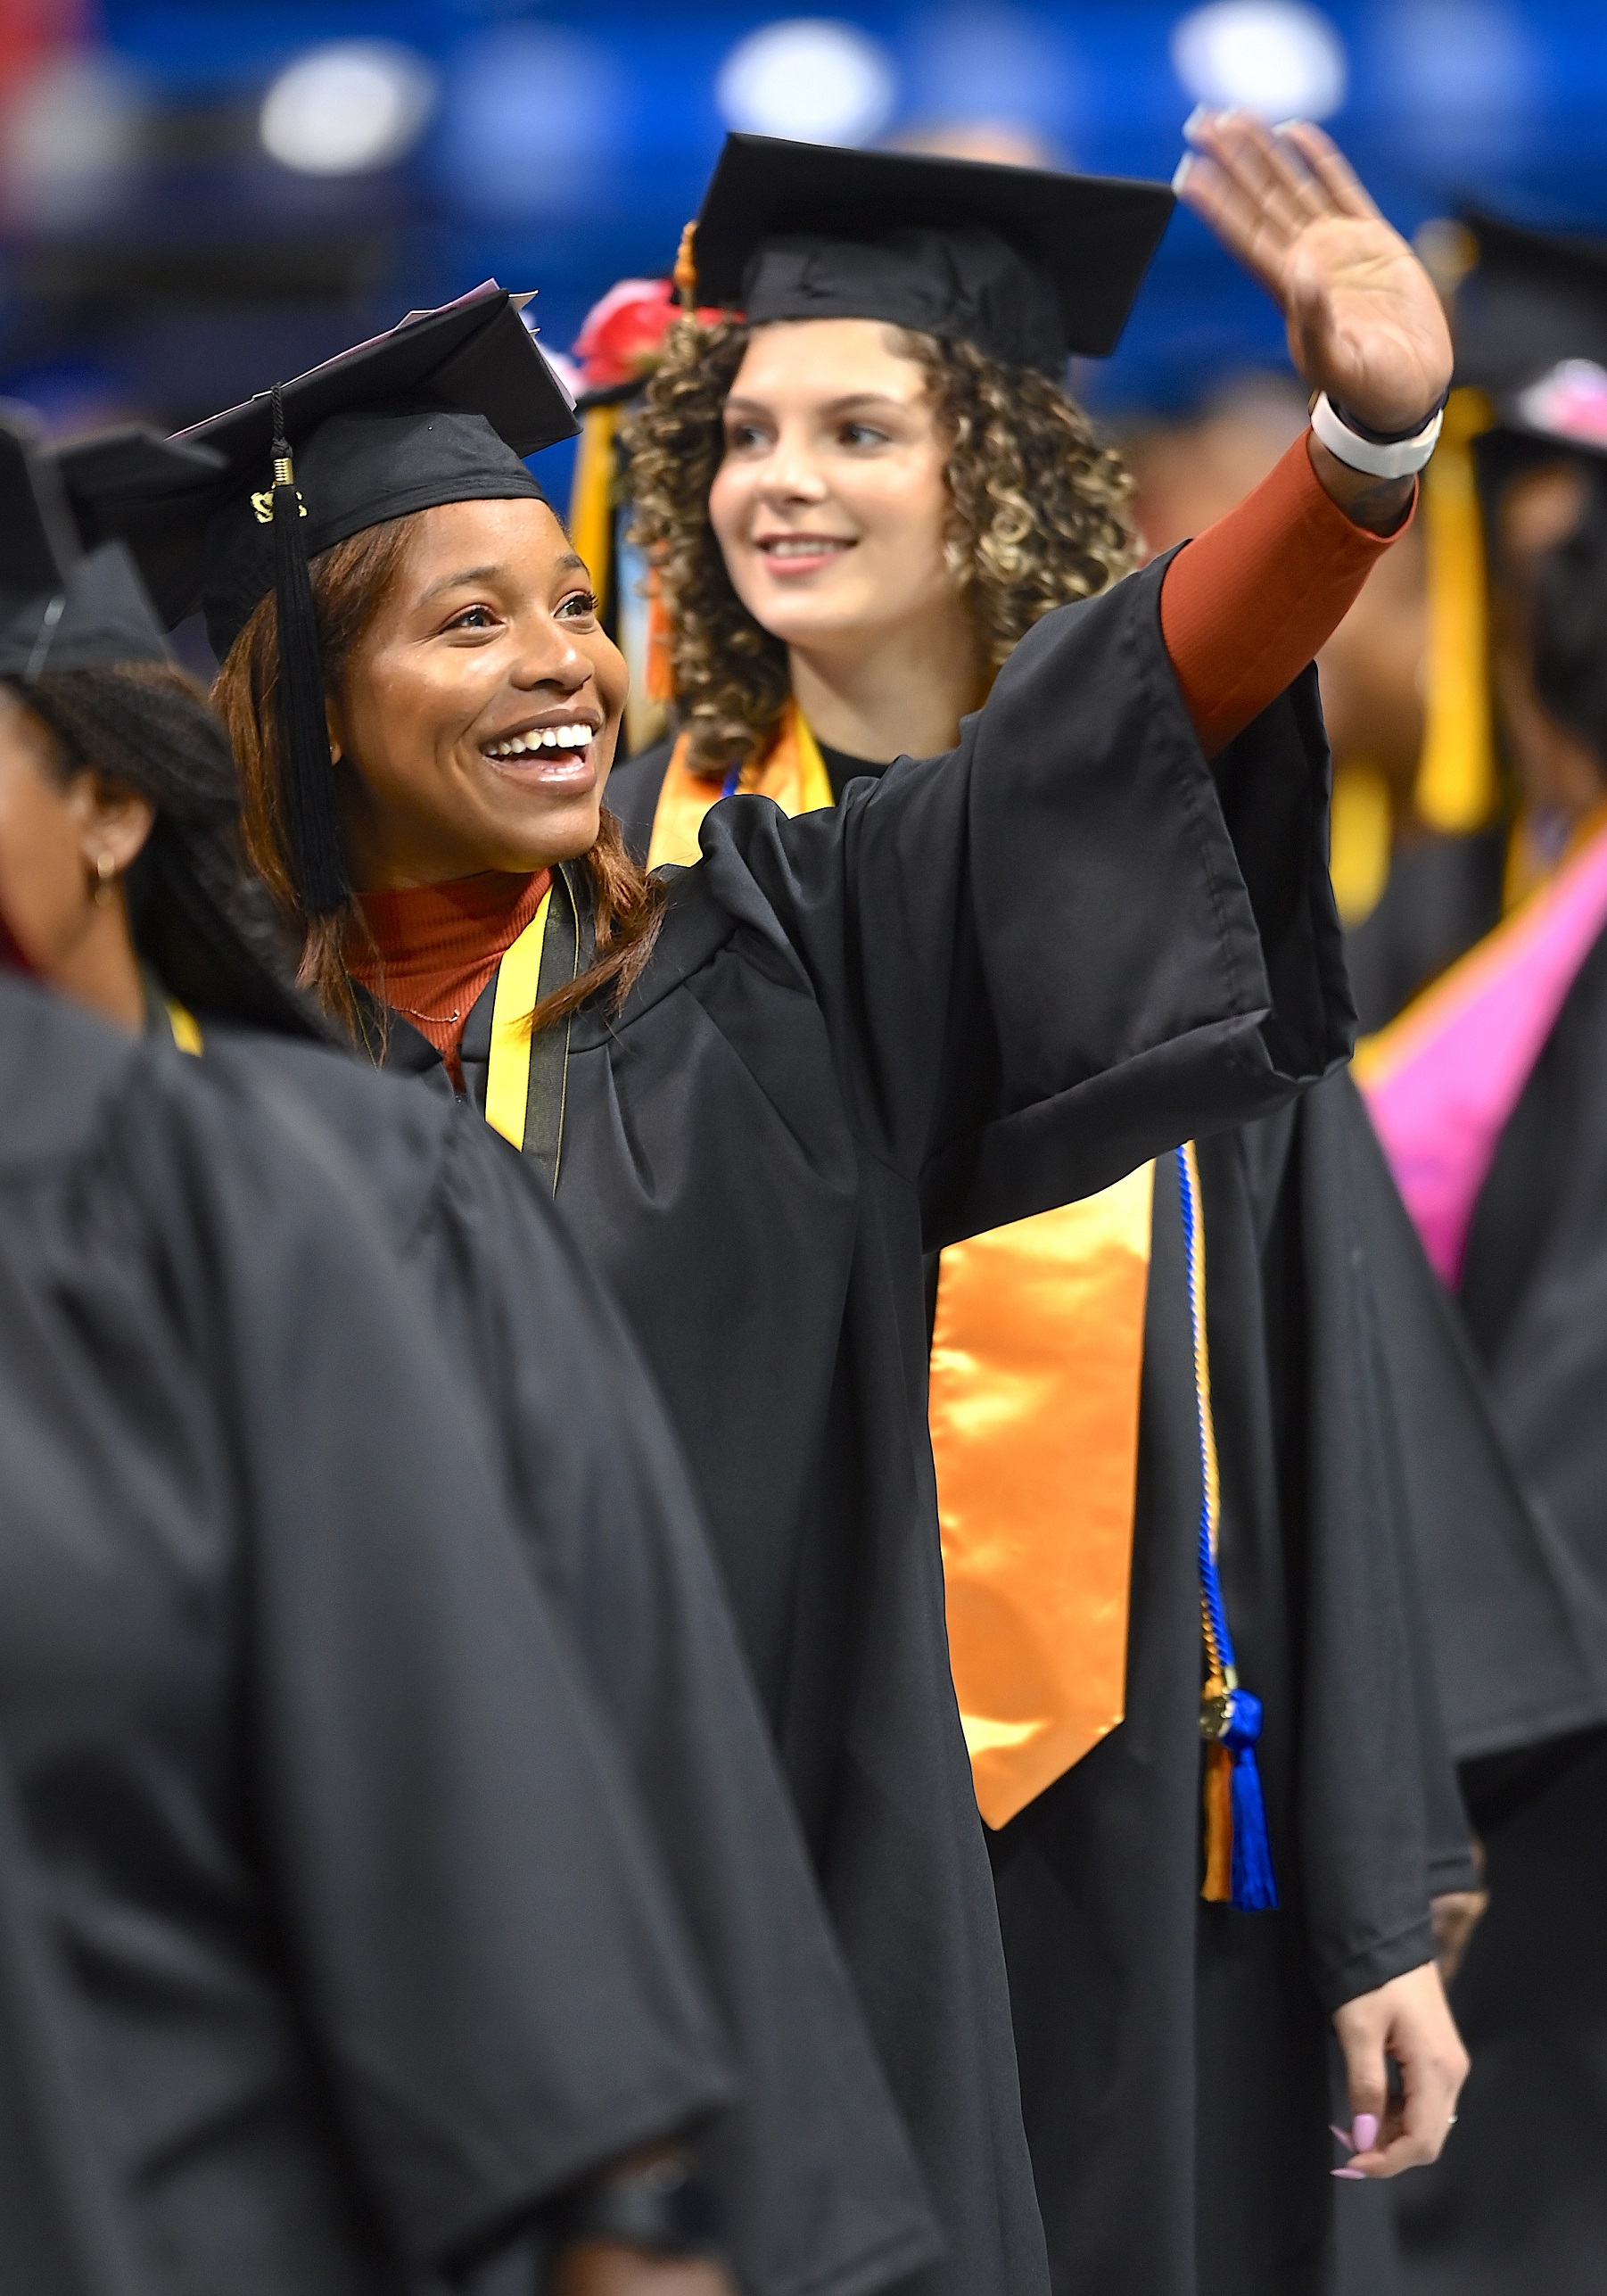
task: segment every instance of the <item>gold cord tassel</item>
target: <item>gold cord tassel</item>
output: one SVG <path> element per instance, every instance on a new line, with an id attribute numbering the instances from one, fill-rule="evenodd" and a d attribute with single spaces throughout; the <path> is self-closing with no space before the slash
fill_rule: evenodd
<path id="1" fill-rule="evenodd" d="M 690 315 L 696 308 L 697 286 L 695 245 L 697 226 L 695 220 L 687 223 L 683 229 L 672 275 L 672 279 L 683 310 Z"/>
<path id="2" fill-rule="evenodd" d="M 1485 551 L 1471 442 L 1494 419 L 1484 393 L 1463 387 L 1450 394 L 1439 443 L 1423 475 L 1429 614 L 1424 744 L 1415 789 L 1415 811 L 1427 828 L 1446 833 L 1463 834 L 1484 826 L 1496 810 L 1496 781 L 1489 690 Z"/>

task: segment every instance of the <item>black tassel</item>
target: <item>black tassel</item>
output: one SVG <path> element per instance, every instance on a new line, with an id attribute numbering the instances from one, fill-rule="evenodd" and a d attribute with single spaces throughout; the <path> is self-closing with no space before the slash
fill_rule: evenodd
<path id="1" fill-rule="evenodd" d="M 278 647 L 277 712 L 293 862 L 302 910 L 311 918 L 339 910 L 350 895 L 328 740 L 324 681 L 303 524 L 306 512 L 295 483 L 293 458 L 284 432 L 282 388 L 276 384 L 273 393 L 273 485 L 268 497 L 254 497 L 259 515 L 271 522 Z"/>

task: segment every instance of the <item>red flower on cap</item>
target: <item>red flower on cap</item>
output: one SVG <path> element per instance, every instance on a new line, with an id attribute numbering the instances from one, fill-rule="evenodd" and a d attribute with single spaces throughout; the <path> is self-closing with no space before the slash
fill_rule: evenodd
<path id="1" fill-rule="evenodd" d="M 586 391 L 614 389 L 645 377 L 655 365 L 667 328 L 681 313 L 672 284 L 667 279 L 626 279 L 616 284 L 589 310 L 572 351 Z M 723 315 L 708 309 L 696 314 L 705 324 L 713 324 Z"/>

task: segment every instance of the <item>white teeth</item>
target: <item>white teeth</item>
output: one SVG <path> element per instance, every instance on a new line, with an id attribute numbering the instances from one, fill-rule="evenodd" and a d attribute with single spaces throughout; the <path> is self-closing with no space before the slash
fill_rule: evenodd
<path id="1" fill-rule="evenodd" d="M 768 555 L 789 557 L 815 556 L 826 551 L 845 549 L 849 545 L 839 538 L 810 535 L 779 538 L 762 545 Z"/>
<path id="2" fill-rule="evenodd" d="M 488 746 L 486 754 L 494 758 L 521 756 L 542 749 L 576 749 L 588 746 L 594 737 L 595 729 L 585 724 L 573 723 L 566 725 L 533 729 L 521 736 L 515 736 Z"/>

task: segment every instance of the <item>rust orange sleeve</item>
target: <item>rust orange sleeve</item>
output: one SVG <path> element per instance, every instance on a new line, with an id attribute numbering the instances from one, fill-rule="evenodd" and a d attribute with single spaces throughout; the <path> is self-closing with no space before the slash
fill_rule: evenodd
<path id="1" fill-rule="evenodd" d="M 1411 511 L 1392 533 L 1381 536 L 1356 524 L 1327 493 L 1313 468 L 1302 434 L 1264 481 L 1233 508 L 1176 553 L 1164 576 L 1159 612 L 1163 638 L 1199 739 L 1207 756 L 1214 756 L 1280 694 L 1316 654 L 1354 602 L 1372 566 L 1411 523 Z"/>

